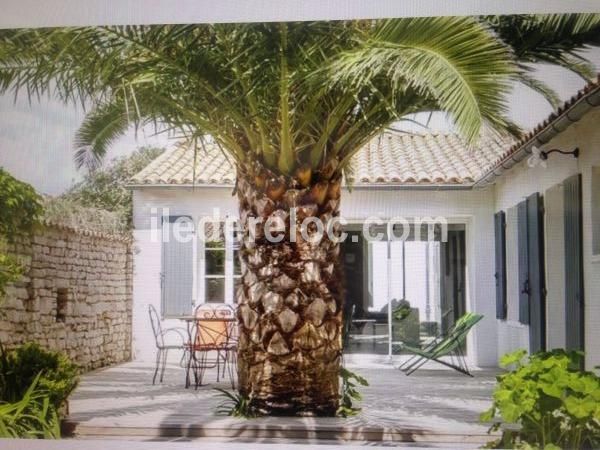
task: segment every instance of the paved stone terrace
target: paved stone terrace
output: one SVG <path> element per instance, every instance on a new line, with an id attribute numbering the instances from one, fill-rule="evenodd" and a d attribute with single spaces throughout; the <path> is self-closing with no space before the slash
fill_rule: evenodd
<path id="1" fill-rule="evenodd" d="M 64 426 L 75 438 L 97 439 L 176 440 L 208 439 L 212 441 L 322 443 L 363 442 L 427 446 L 476 447 L 492 439 L 487 433 L 487 427 L 478 423 L 478 415 L 490 405 L 491 394 L 495 383 L 495 373 L 490 371 L 476 371 L 474 379 L 446 370 L 419 370 L 409 377 L 389 366 L 352 369 L 366 377 L 371 386 L 363 388 L 362 413 L 352 418 L 279 418 L 237 419 L 214 415 L 215 408 L 222 400 L 213 387 L 228 388 L 226 383 L 215 383 L 216 373 L 207 371 L 206 381 L 211 383 L 196 390 L 184 388 L 184 370 L 174 366 L 167 368 L 164 384 L 152 386 L 151 382 L 153 369 L 150 364 L 131 362 L 86 374 L 70 400 L 70 415 Z"/>

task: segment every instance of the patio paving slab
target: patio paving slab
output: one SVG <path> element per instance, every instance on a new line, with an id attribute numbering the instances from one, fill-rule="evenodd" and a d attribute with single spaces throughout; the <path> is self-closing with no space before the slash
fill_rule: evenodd
<path id="1" fill-rule="evenodd" d="M 150 364 L 131 362 L 86 374 L 70 399 L 70 414 L 64 424 L 65 430 L 77 438 L 117 438 L 137 440 L 215 439 L 254 442 L 362 442 L 414 443 L 422 445 L 454 444 L 468 447 L 480 445 L 492 439 L 487 433 L 487 427 L 478 423 L 478 415 L 489 406 L 496 373 L 492 371 L 476 371 L 474 379 L 446 370 L 422 370 L 408 377 L 390 366 L 351 369 L 366 377 L 371 385 L 362 389 L 364 399 L 361 414 L 350 418 L 296 418 L 266 417 L 249 420 L 218 416 L 213 412 L 222 399 L 215 387 L 228 388 L 226 383 L 214 383 L 215 373 L 208 372 L 206 378 L 211 383 L 196 390 L 183 388 L 184 370 L 177 367 L 169 367 L 165 374 L 165 383 L 153 386 L 151 382 L 153 369 Z"/>

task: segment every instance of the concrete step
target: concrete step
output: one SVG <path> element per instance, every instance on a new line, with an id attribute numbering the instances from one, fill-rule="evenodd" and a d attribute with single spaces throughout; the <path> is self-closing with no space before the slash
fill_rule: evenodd
<path id="1" fill-rule="evenodd" d="M 403 443 L 378 443 L 354 441 L 350 442 L 336 441 L 299 441 L 279 440 L 275 439 L 258 441 L 254 440 L 213 438 L 176 439 L 162 438 L 150 439 L 146 437 L 131 438 L 107 437 L 100 438 L 84 438 L 80 439 L 42 440 L 10 440 L 0 439 L 0 448 L 8 450 L 82 450 L 105 450 L 109 448 L 113 450 L 162 450 L 196 450 L 200 448 L 204 450 L 220 450 L 224 449 L 247 450 L 256 450 L 258 445 L 269 450 L 287 450 L 291 448 L 295 450 L 310 450 L 318 446 L 319 450 L 337 449 L 352 450 L 367 446 L 371 447 L 376 446 L 428 449 L 473 449 L 478 447 L 472 444 L 459 444 L 455 443 L 447 445 L 433 444 Z"/>
<path id="2" fill-rule="evenodd" d="M 424 445 L 443 444 L 454 445 L 463 444 L 476 447 L 481 446 L 496 437 L 480 431 L 454 432 L 446 430 L 402 429 L 374 426 L 343 426 L 318 423 L 319 419 L 291 418 L 261 418 L 244 421 L 225 419 L 204 424 L 195 423 L 178 420 L 172 423 L 148 424 L 119 424 L 95 423 L 88 421 L 81 423 L 68 419 L 63 422 L 63 431 L 66 436 L 82 439 L 99 438 L 119 438 L 136 440 L 142 439 L 186 439 L 209 438 L 253 442 L 265 440 L 274 440 L 294 442 L 331 442 L 412 443 Z"/>

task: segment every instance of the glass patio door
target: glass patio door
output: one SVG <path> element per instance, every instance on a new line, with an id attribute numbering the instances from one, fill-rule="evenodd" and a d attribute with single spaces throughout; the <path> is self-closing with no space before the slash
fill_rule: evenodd
<path id="1" fill-rule="evenodd" d="M 344 264 L 346 273 L 347 287 L 345 313 L 351 320 L 346 348 L 347 353 L 379 355 L 390 355 L 400 353 L 401 344 L 416 346 L 424 345 L 434 336 L 447 329 L 465 311 L 465 256 L 464 225 L 449 225 L 446 241 L 439 228 L 435 229 L 429 240 L 426 228 L 417 233 L 413 227 L 405 241 L 390 240 L 384 230 L 372 230 L 384 234 L 381 241 L 367 241 L 362 235 L 362 231 L 348 231 L 349 237 L 343 245 Z"/>

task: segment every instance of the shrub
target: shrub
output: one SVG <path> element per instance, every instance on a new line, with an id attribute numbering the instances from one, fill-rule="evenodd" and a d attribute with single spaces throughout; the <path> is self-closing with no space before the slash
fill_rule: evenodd
<path id="1" fill-rule="evenodd" d="M 69 395 L 77 385 L 78 379 L 78 368 L 64 354 L 45 350 L 35 343 L 27 343 L 10 352 L 0 351 L 0 400 L 7 402 L 16 402 L 23 398 L 28 389 L 39 374 L 39 381 L 37 385 L 41 391 L 45 392 L 53 406 L 58 409 L 63 405 Z"/>
<path id="2" fill-rule="evenodd" d="M 76 201 L 63 197 L 48 197 L 44 199 L 44 213 L 43 218 L 52 223 L 59 224 L 70 227 L 111 234 L 122 234 L 128 231 L 128 225 L 123 217 L 118 213 L 88 206 L 84 206 Z"/>
<path id="3" fill-rule="evenodd" d="M 131 226 L 132 218 L 132 192 L 127 186 L 131 178 L 145 167 L 162 153 L 165 149 L 152 147 L 142 147 L 129 155 L 114 159 L 108 164 L 86 174 L 83 180 L 74 186 L 61 196 L 61 199 L 85 207 L 91 207 L 115 213 L 119 218 L 119 222 L 123 223 L 125 227 Z"/>
<path id="4" fill-rule="evenodd" d="M 60 437 L 60 423 L 56 409 L 48 397 L 46 393 L 39 385 L 40 375 L 38 374 L 25 392 L 22 398 L 18 401 L 11 403 L 0 402 L 0 438 L 43 438 L 47 439 L 51 438 L 56 439 Z"/>
<path id="5" fill-rule="evenodd" d="M 30 230 L 37 222 L 43 211 L 42 199 L 32 186 L 16 179 L 0 167 L 0 235 L 10 239 L 11 237 L 24 231 Z"/>
<path id="6" fill-rule="evenodd" d="M 23 268 L 17 258 L 6 253 L 6 243 L 13 241 L 16 236 L 22 233 L 29 232 L 38 221 L 43 210 L 41 199 L 33 187 L 14 178 L 4 169 L 0 168 L 0 298 L 4 295 L 7 284 L 17 281 L 22 274 Z"/>
<path id="7" fill-rule="evenodd" d="M 593 373 L 580 370 L 583 353 L 560 350 L 541 352 L 531 355 L 526 363 L 526 351 L 521 350 L 505 355 L 501 360 L 501 366 L 505 367 L 514 366 L 514 369 L 497 377 L 498 384 L 493 395 L 493 406 L 481 415 L 481 420 L 485 422 L 496 421 L 490 430 L 499 430 L 503 424 L 498 420 L 517 425 L 519 429 L 511 430 L 505 427 L 500 440 L 492 442 L 488 446 L 507 448 L 523 446 L 550 448 L 557 446 L 563 448 L 595 448 L 600 446 L 600 378 Z"/>

